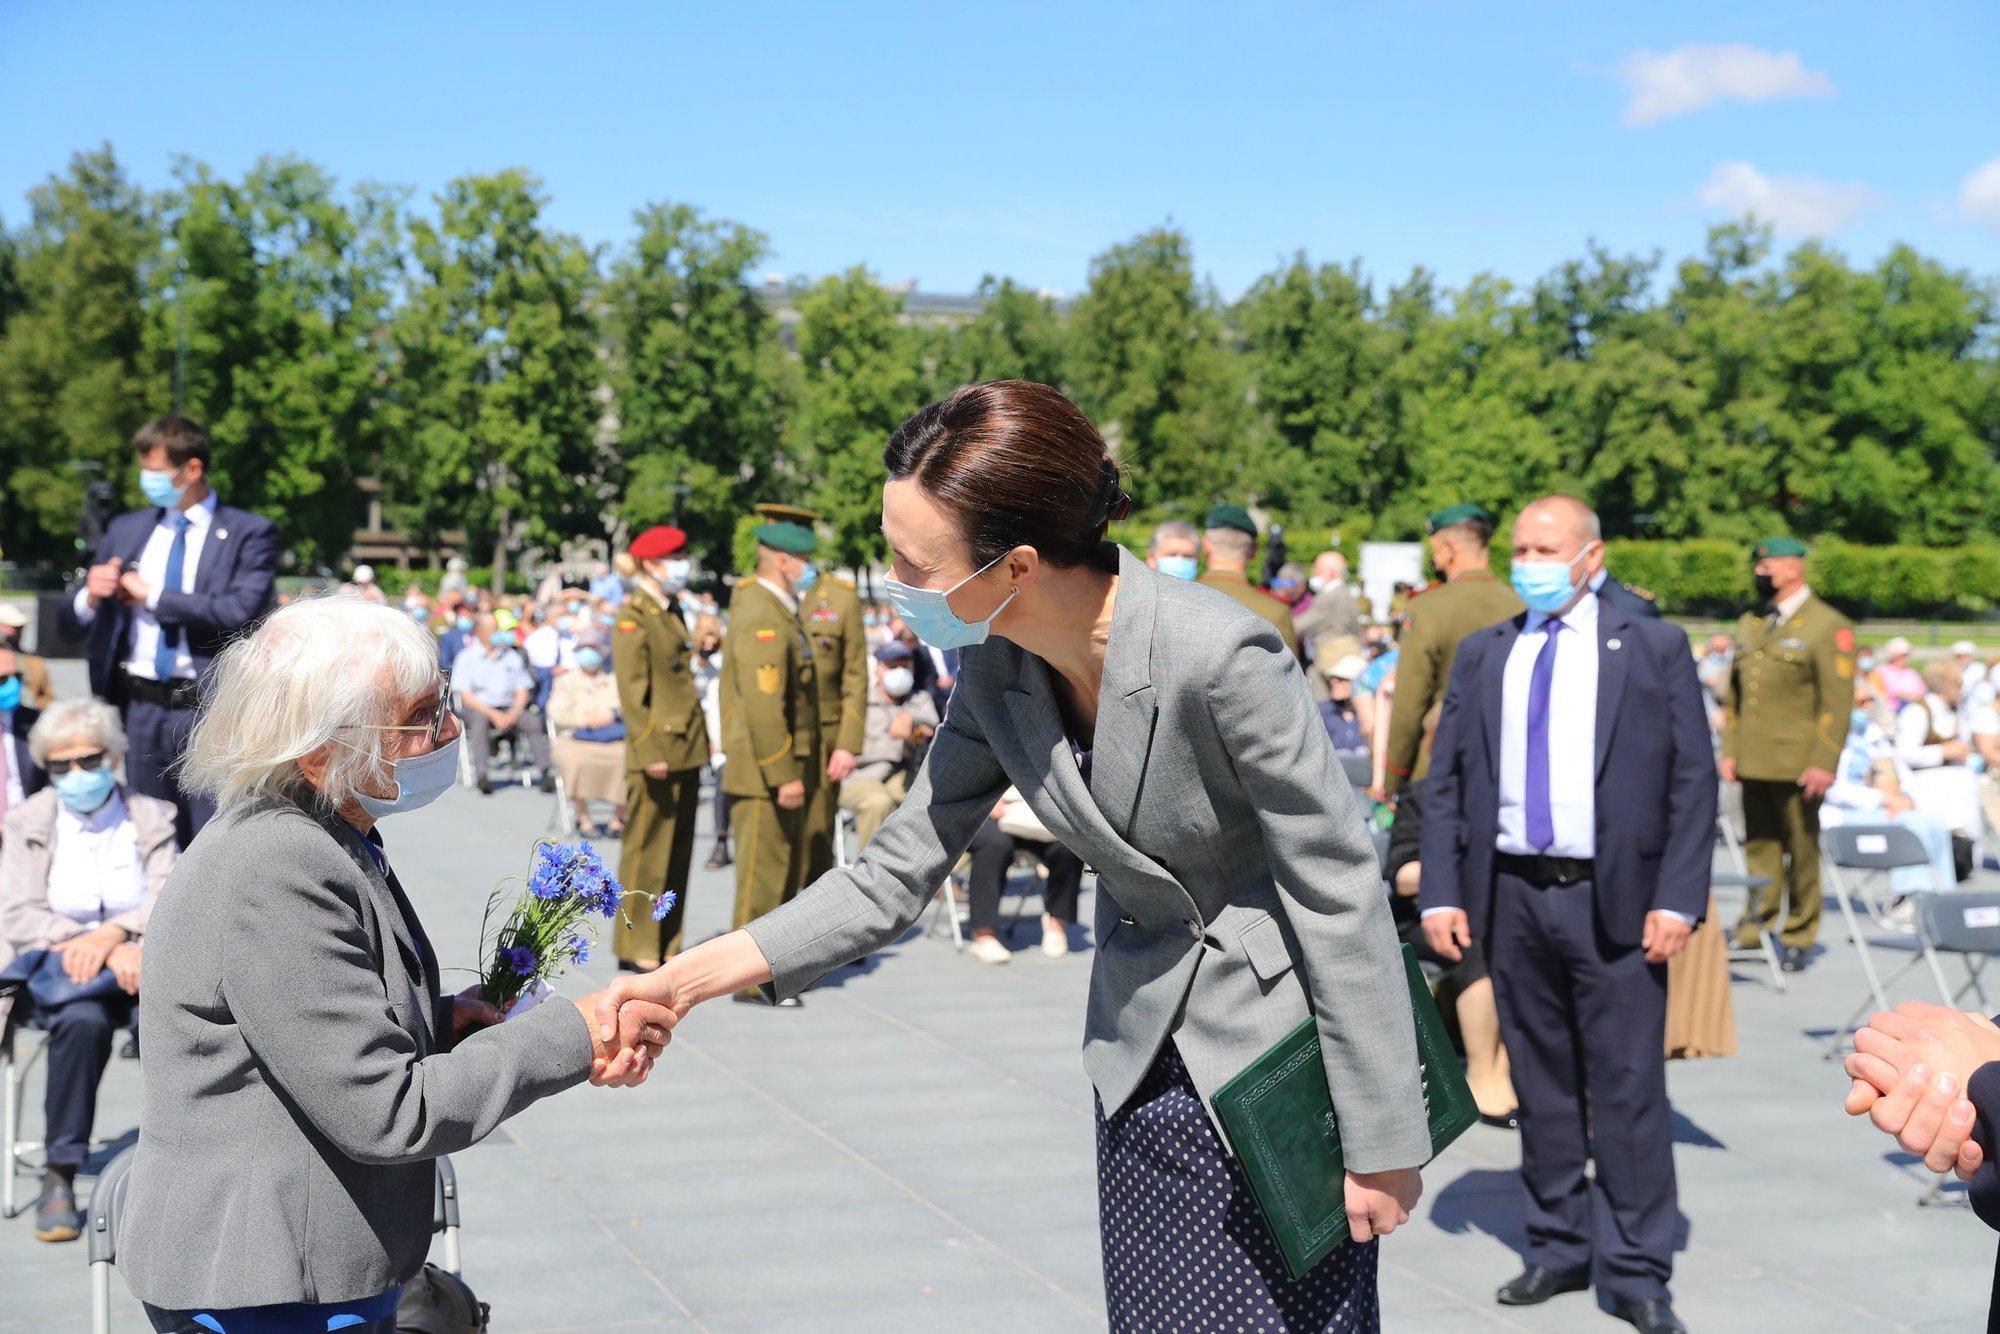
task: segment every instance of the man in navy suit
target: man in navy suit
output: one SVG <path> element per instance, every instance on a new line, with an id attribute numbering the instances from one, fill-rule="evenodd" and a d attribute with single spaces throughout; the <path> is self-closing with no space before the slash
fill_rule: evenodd
<path id="1" fill-rule="evenodd" d="M 1662 620 L 1634 615 L 1600 599 L 1590 585 L 1603 560 L 1596 515 L 1580 500 L 1558 494 L 1531 503 L 1515 521 L 1513 582 L 1529 611 L 1466 637 L 1458 649 L 1436 734 L 1426 798 L 1420 902 L 1427 941 L 1449 959 L 1477 938 L 1485 947 L 1519 1101 L 1529 1241 L 1526 1270 L 1497 1293 L 1501 1304 L 1529 1306 L 1591 1285 L 1593 1260 L 1611 1311 L 1644 1331 L 1681 1331 L 1668 1295 L 1677 1212 L 1664 1059 L 1667 966 L 1707 910 L 1718 778 L 1685 632 Z M 1591 1159 L 1603 1201 L 1594 1223 L 1585 1166 Z"/>
<path id="2" fill-rule="evenodd" d="M 210 805 L 181 791 L 176 766 L 195 718 L 199 682 L 219 648 L 271 609 L 280 545 L 276 527 L 263 517 L 219 503 L 208 482 L 211 445 L 202 427 L 185 417 L 170 414 L 144 426 L 133 438 L 143 490 L 153 507 L 121 515 L 110 524 L 82 585 L 60 611 L 64 632 L 85 637 L 92 692 L 120 707 L 128 736 L 127 777 L 136 792 L 176 803 L 179 841 L 184 848 L 212 812 Z"/>

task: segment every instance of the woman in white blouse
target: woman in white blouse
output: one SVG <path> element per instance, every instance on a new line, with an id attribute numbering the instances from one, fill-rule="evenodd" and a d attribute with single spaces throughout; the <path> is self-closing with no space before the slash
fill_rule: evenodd
<path id="1" fill-rule="evenodd" d="M 0 858 L 0 956 L 50 950 L 70 984 L 100 988 L 39 1013 L 47 1029 L 46 1168 L 35 1233 L 43 1241 L 73 1240 L 81 1229 L 72 1180 L 88 1154 L 99 1081 L 110 1056 L 113 1033 L 129 1021 L 139 987 L 141 939 L 153 903 L 175 862 L 174 805 L 123 791 L 114 774 L 124 757 L 127 743 L 116 711 L 100 700 L 59 701 L 44 711 L 28 735 L 31 756 L 51 777 L 51 786 L 8 811 Z M 0 1025 L 6 1020 L 6 1000 L 0 1000 Z"/>

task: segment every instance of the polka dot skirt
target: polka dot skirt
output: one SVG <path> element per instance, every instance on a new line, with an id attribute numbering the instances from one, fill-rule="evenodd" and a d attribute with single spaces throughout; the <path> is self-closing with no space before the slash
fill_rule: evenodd
<path id="1" fill-rule="evenodd" d="M 1169 1041 L 1128 1105 L 1113 1119 L 1097 1110 L 1097 1143 L 1103 1261 L 1110 1329 L 1123 1333 L 1163 1331 L 1378 1331 L 1380 1322 L 1376 1281 L 1377 1243 L 1343 1246 L 1301 1280 L 1292 1280 L 1237 1163 L 1226 1154 L 1173 1043 Z"/>

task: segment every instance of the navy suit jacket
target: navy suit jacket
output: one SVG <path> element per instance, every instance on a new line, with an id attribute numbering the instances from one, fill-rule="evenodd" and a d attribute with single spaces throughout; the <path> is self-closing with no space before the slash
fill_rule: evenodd
<path id="1" fill-rule="evenodd" d="M 1700 921 L 1707 912 L 1717 803 L 1717 773 L 1686 633 L 1664 620 L 1638 617 L 1600 599 L 1598 615 L 1599 674 L 1595 732 L 1595 900 L 1598 923 L 1611 942 L 1630 946 L 1642 941 L 1646 913 L 1667 908 Z M 1499 766 L 1505 665 L 1527 619 L 1526 613 L 1466 636 L 1457 650 L 1435 737 L 1429 775 L 1423 786 L 1420 909 L 1456 907 L 1467 912 L 1476 939 L 1490 931 L 1499 814 Z"/>
<path id="2" fill-rule="evenodd" d="M 1601 602 L 1646 619 L 1660 619 L 1661 613 L 1655 602 L 1634 592 L 1615 577 L 1607 574 L 1603 583 L 1596 591 Z"/>
<path id="3" fill-rule="evenodd" d="M 9 731 L 3 741 L 12 748 L 15 766 L 21 777 L 24 797 L 33 795 L 49 784 L 46 772 L 35 764 L 28 745 L 28 733 L 41 714 L 38 710 L 24 705 L 15 709 L 11 714 Z"/>
<path id="4" fill-rule="evenodd" d="M 276 527 L 266 517 L 219 503 L 200 553 L 192 592 L 161 591 L 154 614 L 163 626 L 179 626 L 185 634 L 197 679 L 204 676 L 212 659 L 228 641 L 253 624 L 272 607 L 281 543 Z M 60 625 L 69 636 L 87 636 L 87 657 L 92 693 L 122 705 L 120 665 L 129 654 L 130 608 L 108 600 L 86 628 L 75 616 L 73 587 L 59 610 Z M 164 512 L 156 507 L 122 514 L 112 521 L 93 556 L 93 566 L 118 558 L 133 569 Z"/>

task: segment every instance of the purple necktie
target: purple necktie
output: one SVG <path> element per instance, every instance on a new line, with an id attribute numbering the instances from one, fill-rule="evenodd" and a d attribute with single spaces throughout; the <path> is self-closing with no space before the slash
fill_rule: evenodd
<path id="1" fill-rule="evenodd" d="M 1544 642 L 1533 665 L 1528 700 L 1525 788 L 1526 837 L 1530 845 L 1544 853 L 1555 841 L 1550 800 L 1549 727 L 1550 700 L 1558 632 L 1565 628 L 1560 619 L 1552 618 L 1544 624 Z"/>

